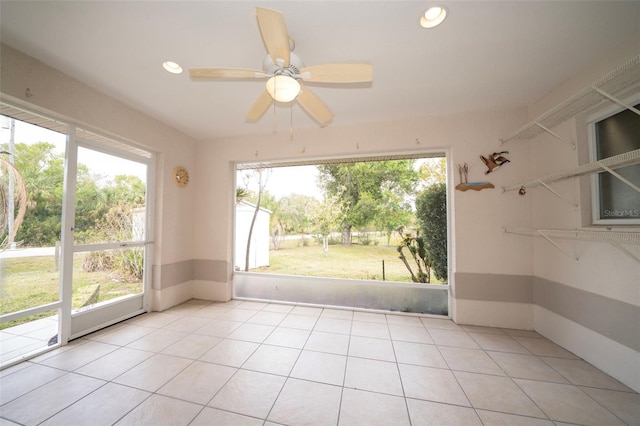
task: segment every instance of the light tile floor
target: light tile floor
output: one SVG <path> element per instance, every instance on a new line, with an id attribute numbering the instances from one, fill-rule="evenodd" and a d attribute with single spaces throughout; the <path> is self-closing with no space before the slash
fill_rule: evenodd
<path id="1" fill-rule="evenodd" d="M 50 340 L 56 336 L 58 332 L 58 315 L 53 315 L 49 317 L 33 321 L 16 326 L 0 330 L 0 363 L 10 362 L 11 360 L 38 350 L 47 348 L 50 344 Z"/>
<path id="2" fill-rule="evenodd" d="M 164 312 L 146 314 L 97 332 L 66 346 L 0 372 L 0 426 L 9 425 L 243 425 L 568 425 L 640 425 L 640 395 L 535 332 L 482 327 L 461 326 L 444 319 L 239 301 L 216 303 L 193 300 Z"/>

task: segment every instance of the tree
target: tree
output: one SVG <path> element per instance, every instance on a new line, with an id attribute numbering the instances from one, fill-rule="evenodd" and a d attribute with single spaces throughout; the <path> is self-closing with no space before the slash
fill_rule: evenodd
<path id="1" fill-rule="evenodd" d="M 311 215 L 311 220 L 314 232 L 322 237 L 323 245 L 323 253 L 326 257 L 328 253 L 328 240 L 331 233 L 337 229 L 344 220 L 344 211 L 338 195 L 331 196 L 327 195 L 321 204 L 314 209 Z"/>
<path id="2" fill-rule="evenodd" d="M 240 203 L 242 201 L 250 196 L 250 195 L 249 191 L 245 188 L 241 187 L 237 187 L 236 190 L 236 197 L 235 199 L 236 205 Z"/>
<path id="3" fill-rule="evenodd" d="M 6 160 L 0 156 L 0 251 L 11 245 L 15 242 L 15 237 L 22 224 L 26 212 L 27 202 L 27 192 L 25 183 L 21 173 L 10 161 Z M 0 154 L 9 154 L 5 151 L 1 151 Z"/>
<path id="4" fill-rule="evenodd" d="M 374 222 L 377 216 L 387 214 L 384 210 L 379 209 L 379 201 L 384 199 L 383 191 L 387 191 L 403 199 L 413 192 L 420 176 L 413 168 L 414 160 L 394 160 L 392 161 L 378 161 L 331 164 L 318 166 L 319 172 L 319 183 L 328 195 L 338 196 L 345 214 L 345 218 L 342 224 L 343 230 L 343 244 L 348 246 L 351 242 L 351 233 L 353 227 L 361 229 Z"/>
<path id="5" fill-rule="evenodd" d="M 420 174 L 421 182 L 427 187 L 437 183 L 445 183 L 447 175 L 446 157 L 438 157 L 425 159 L 420 168 Z"/>
<path id="6" fill-rule="evenodd" d="M 31 246 L 54 245 L 60 238 L 61 226 L 64 161 L 64 155 L 55 153 L 55 145 L 45 142 L 40 142 L 30 145 L 19 143 L 15 144 L 15 166 L 21 173 L 24 179 L 27 193 L 26 211 L 22 225 L 15 238 L 16 241 L 23 241 L 25 246 Z"/>
<path id="7" fill-rule="evenodd" d="M 279 209 L 279 214 L 280 220 L 286 232 L 290 234 L 294 233 L 303 234 L 310 232 L 311 223 L 309 218 L 314 210 L 319 206 L 320 202 L 316 198 L 298 194 L 292 194 L 282 198 L 278 201 Z"/>
<path id="8" fill-rule="evenodd" d="M 381 193 L 381 198 L 378 202 L 376 216 L 376 228 L 383 231 L 387 238 L 387 246 L 390 246 L 390 240 L 394 232 L 396 232 L 402 227 L 408 224 L 412 216 L 412 210 L 410 204 L 402 197 L 387 189 L 383 189 Z"/>
<path id="9" fill-rule="evenodd" d="M 249 229 L 247 240 L 246 252 L 245 257 L 245 272 L 249 270 L 250 250 L 251 246 L 251 242 L 253 231 L 257 217 L 258 213 L 260 209 L 261 200 L 267 184 L 271 169 L 254 169 L 253 177 L 257 180 L 258 188 L 258 194 L 256 202 L 256 205 L 252 219 Z M 250 178 L 248 175 L 247 179 L 247 183 Z"/>
<path id="10" fill-rule="evenodd" d="M 267 191 L 263 190 L 259 205 L 271 212 L 269 219 L 269 230 L 271 242 L 271 245 L 274 250 L 278 250 L 285 236 L 285 229 L 282 222 L 282 214 L 280 202 L 271 194 Z M 258 206 L 257 198 L 259 194 L 252 193 L 248 200 Z"/>
<path id="11" fill-rule="evenodd" d="M 47 142 L 40 142 L 30 145 L 19 143 L 15 145 L 15 167 L 20 170 L 25 182 L 27 194 L 26 211 L 22 225 L 16 236 L 16 241 L 23 241 L 25 246 L 52 246 L 60 240 L 61 230 L 62 205 L 64 178 L 64 153 L 55 153 L 55 145 Z M 120 205 L 127 209 L 143 206 L 145 202 L 146 185 L 138 177 L 127 175 L 119 175 L 105 185 L 99 186 L 100 177 L 92 173 L 86 165 L 78 164 L 76 180 L 75 228 L 74 239 L 78 242 L 104 241 L 105 235 L 98 237 L 100 224 L 106 217 L 112 207 Z"/>
<path id="12" fill-rule="evenodd" d="M 446 193 L 446 183 L 439 183 L 431 186 L 420 192 L 416 200 L 417 219 L 423 234 L 426 250 L 432 265 L 435 276 L 440 280 L 446 281 L 448 279 L 447 244 L 447 216 Z"/>
<path id="13" fill-rule="evenodd" d="M 397 248 L 400 258 L 410 273 L 412 281 L 418 283 L 430 283 L 431 275 L 431 262 L 425 246 L 424 237 L 414 237 L 407 235 L 402 241 L 402 242 Z M 407 248 L 414 262 L 417 269 L 416 273 L 413 272 L 412 268 L 403 251 L 404 248 Z"/>

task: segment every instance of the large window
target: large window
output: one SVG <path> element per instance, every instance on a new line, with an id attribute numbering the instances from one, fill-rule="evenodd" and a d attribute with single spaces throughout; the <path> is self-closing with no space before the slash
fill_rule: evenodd
<path id="1" fill-rule="evenodd" d="M 432 158 L 417 157 L 390 159 L 349 160 L 300 165 L 239 165 L 237 173 L 235 264 L 236 270 L 290 275 L 431 284 L 447 284 L 446 159 L 440 155 Z M 441 214 L 438 224 L 433 218 Z M 433 214 L 434 204 L 439 210 Z"/>
<path id="2" fill-rule="evenodd" d="M 632 187 L 619 178 L 608 172 L 601 172 L 593 176 L 592 183 L 593 223 L 607 225 L 613 224 L 622 225 L 635 225 L 640 224 L 640 194 Z M 640 149 L 640 116 L 631 110 L 625 109 L 621 111 L 617 110 L 597 119 L 590 124 L 592 162 L 632 151 Z M 640 165 L 636 164 L 615 170 L 621 177 L 635 185 L 640 187 Z M 634 108 L 640 108 L 640 104 L 636 104 Z"/>

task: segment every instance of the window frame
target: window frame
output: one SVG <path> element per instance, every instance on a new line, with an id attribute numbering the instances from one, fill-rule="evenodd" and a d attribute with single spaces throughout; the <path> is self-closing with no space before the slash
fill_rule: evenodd
<path id="1" fill-rule="evenodd" d="M 631 219 L 627 218 L 609 218 L 605 219 L 600 217 L 600 201 L 599 172 L 589 175 L 590 184 L 591 206 L 591 224 L 597 226 L 636 226 L 640 225 L 640 217 Z M 628 109 L 629 108 L 616 104 L 600 110 L 588 117 L 587 123 L 587 133 L 590 162 L 596 162 L 602 159 L 597 158 L 596 124 L 602 121 Z M 622 100 L 627 105 L 636 105 L 640 100 L 640 92 Z"/>

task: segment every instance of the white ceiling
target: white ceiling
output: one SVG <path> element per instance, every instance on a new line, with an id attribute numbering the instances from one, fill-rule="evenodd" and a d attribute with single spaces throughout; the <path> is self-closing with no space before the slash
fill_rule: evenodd
<path id="1" fill-rule="evenodd" d="M 200 140 L 248 134 L 288 131 L 292 113 L 294 128 L 317 126 L 298 105 L 277 107 L 274 115 L 271 110 L 257 123 L 245 123 L 244 116 L 265 85 L 260 81 L 191 81 L 187 73 L 171 75 L 160 66 L 167 59 L 188 67 L 230 67 L 260 69 L 266 53 L 256 24 L 255 5 L 282 11 L 299 55 L 307 65 L 350 62 L 373 63 L 374 83 L 343 87 L 308 84 L 336 116 L 330 126 L 530 105 L 577 72 L 597 60 L 604 50 L 618 45 L 640 29 L 640 1 L 532 1 L 487 2 L 483 1 L 442 1 L 450 11 L 447 20 L 437 29 L 425 30 L 418 25 L 419 15 L 434 1 L 284 1 L 280 2 L 218 1 L 50 1 L 0 1 L 0 35 L 1 41 Z"/>

